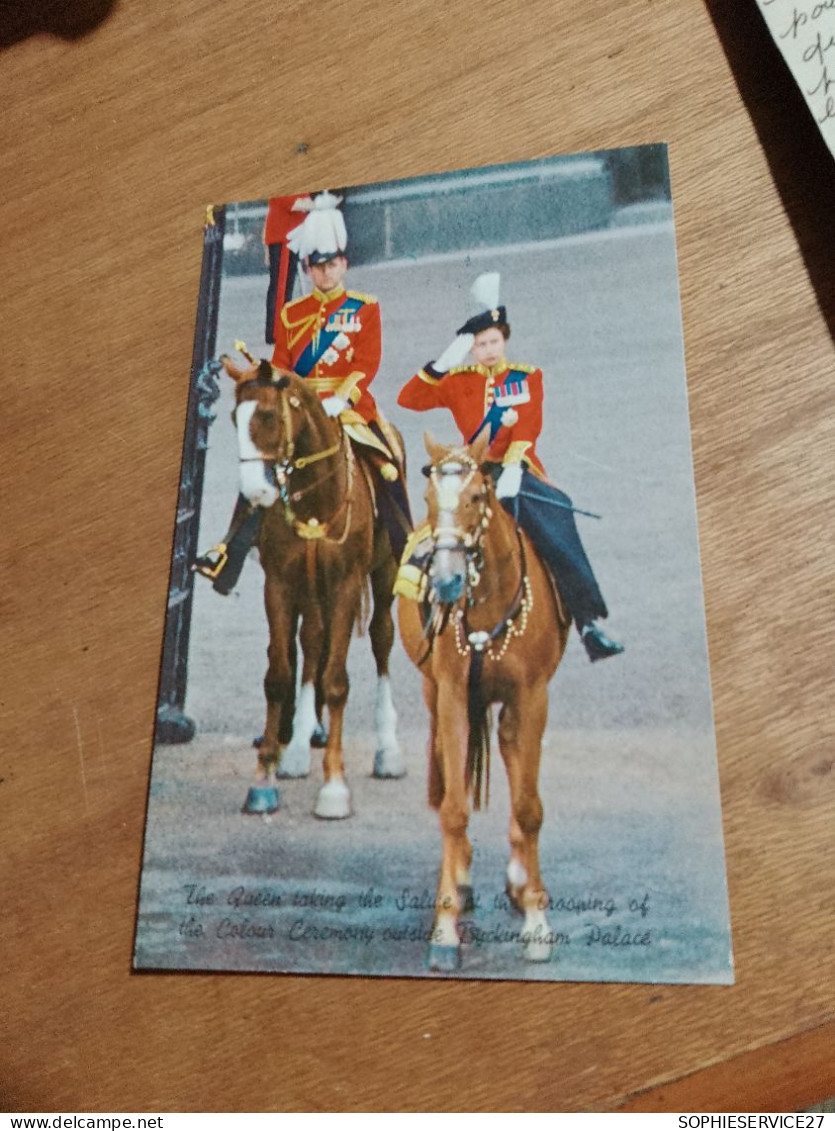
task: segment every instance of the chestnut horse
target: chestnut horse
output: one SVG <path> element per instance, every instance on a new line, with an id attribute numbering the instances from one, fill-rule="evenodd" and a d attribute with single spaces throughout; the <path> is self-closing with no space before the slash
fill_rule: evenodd
<path id="1" fill-rule="evenodd" d="M 263 509 L 257 544 L 265 576 L 265 603 L 270 633 L 269 664 L 264 683 L 267 706 L 264 736 L 259 749 L 256 777 L 243 809 L 249 813 L 273 812 L 278 806 L 278 793 L 271 776 L 304 776 L 309 770 L 311 741 L 323 703 L 328 709 L 328 737 L 324 752 L 324 781 L 313 810 L 318 817 L 334 819 L 350 816 L 351 803 L 342 756 L 343 718 L 349 687 L 346 665 L 350 637 L 360 614 L 367 577 L 372 581 L 373 611 L 369 629 L 377 670 L 375 777 L 401 777 L 405 771 L 395 732 L 396 717 L 390 693 L 388 663 L 394 636 L 392 588 L 397 566 L 385 529 L 376 529 L 372 482 L 338 421 L 327 416 L 314 389 L 303 379 L 262 361 L 242 371 L 224 356 L 224 368 L 236 381 L 235 421 L 238 437 L 242 495 Z M 301 689 L 289 744 L 281 751 L 282 712 L 292 711 L 295 698 L 297 632 L 303 653 Z"/>
<path id="2" fill-rule="evenodd" d="M 549 902 L 540 872 L 537 841 L 544 813 L 538 790 L 541 745 L 547 717 L 548 682 L 558 667 L 567 642 L 569 623 L 550 577 L 528 539 L 497 500 L 490 471 L 481 467 L 487 445 L 486 434 L 470 447 L 444 447 L 424 437 L 430 458 L 424 596 L 422 601 L 399 598 L 400 633 L 408 655 L 423 674 L 423 689 L 431 720 L 429 748 L 429 802 L 439 813 L 443 847 L 429 959 L 431 969 L 454 971 L 460 963 L 459 916 L 473 907 L 470 869 L 472 850 L 467 835 L 470 792 L 477 808 L 489 787 L 489 704 L 501 704 L 497 735 L 510 786 L 511 814 L 507 891 L 514 905 L 526 916 L 521 934 L 526 959 L 547 962 L 552 951 L 544 911 Z"/>

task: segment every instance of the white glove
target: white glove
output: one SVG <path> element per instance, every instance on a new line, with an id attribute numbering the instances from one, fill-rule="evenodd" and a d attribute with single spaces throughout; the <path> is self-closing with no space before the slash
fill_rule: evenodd
<path id="1" fill-rule="evenodd" d="M 336 395 L 332 395 L 322 400 L 322 406 L 327 416 L 333 418 L 337 417 L 349 407 L 349 402 L 343 398 Z"/>
<path id="2" fill-rule="evenodd" d="M 463 363 L 473 345 L 474 334 L 459 334 L 454 340 L 432 364 L 434 369 L 440 373 L 445 373 L 451 368 Z"/>
<path id="3" fill-rule="evenodd" d="M 506 427 L 511 428 L 518 422 L 519 416 L 515 409 L 511 408 L 507 408 L 502 414 L 501 419 L 501 424 Z"/>
<path id="4" fill-rule="evenodd" d="M 496 486 L 496 495 L 498 499 L 515 498 L 518 494 L 521 487 L 523 472 L 522 463 L 511 463 L 504 466 Z"/>

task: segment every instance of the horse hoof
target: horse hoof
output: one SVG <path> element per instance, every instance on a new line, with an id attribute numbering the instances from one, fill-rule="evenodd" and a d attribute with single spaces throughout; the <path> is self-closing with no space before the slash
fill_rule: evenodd
<path id="1" fill-rule="evenodd" d="M 402 754 L 399 750 L 389 751 L 382 749 L 375 753 L 374 761 L 373 776 L 379 779 L 399 779 L 406 776 L 406 767 Z"/>
<path id="2" fill-rule="evenodd" d="M 544 941 L 532 940 L 523 944 L 523 952 L 525 960 L 532 963 L 544 963 L 550 961 L 553 950 L 552 945 Z"/>
<path id="3" fill-rule="evenodd" d="M 325 784 L 319 791 L 313 814 L 320 819 L 335 820 L 347 818 L 351 815 L 350 792 L 346 784 L 342 781 L 332 781 Z"/>
<path id="4" fill-rule="evenodd" d="M 428 969 L 452 974 L 457 972 L 461 965 L 460 946 L 431 943 L 429 947 L 428 958 Z"/>
<path id="5" fill-rule="evenodd" d="M 251 786 L 241 812 L 248 815 L 269 814 L 276 812 L 279 807 L 279 790 L 273 786 Z"/>
<path id="6" fill-rule="evenodd" d="M 458 887 L 458 892 L 461 903 L 461 913 L 467 913 L 475 911 L 474 891 L 471 884 L 460 884 Z"/>
<path id="7" fill-rule="evenodd" d="M 328 732 L 322 723 L 317 723 L 310 740 L 310 745 L 317 749 L 323 749 L 327 746 L 328 738 Z"/>

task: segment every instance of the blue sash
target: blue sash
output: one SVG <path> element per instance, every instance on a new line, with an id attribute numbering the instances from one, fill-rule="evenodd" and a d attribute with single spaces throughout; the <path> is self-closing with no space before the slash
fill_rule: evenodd
<path id="1" fill-rule="evenodd" d="M 491 445 L 501 426 L 501 417 L 505 410 L 505 408 L 496 404 L 495 400 L 490 406 L 483 419 L 476 430 L 466 443 L 471 446 L 477 438 L 486 427 L 489 427 L 489 441 Z"/>
<path id="2" fill-rule="evenodd" d="M 491 445 L 501 426 L 501 418 L 506 409 L 514 403 L 525 403 L 514 399 L 514 391 L 527 391 L 526 374 L 510 369 L 503 380 L 503 384 L 495 387 L 494 392 L 495 399 L 488 409 L 484 417 L 476 430 L 467 442 L 470 446 L 485 428 L 489 428 L 489 441 Z M 505 389 L 505 384 L 512 385 L 513 389 Z M 530 400 L 529 394 L 524 400 Z"/>
<path id="3" fill-rule="evenodd" d="M 338 329 L 330 331 L 323 329 L 314 335 L 294 365 L 294 371 L 300 376 L 304 377 L 308 376 L 342 331 Z M 365 304 L 361 299 L 346 297 L 342 304 L 331 314 L 329 320 L 336 314 L 343 312 L 353 314 L 360 310 Z"/>

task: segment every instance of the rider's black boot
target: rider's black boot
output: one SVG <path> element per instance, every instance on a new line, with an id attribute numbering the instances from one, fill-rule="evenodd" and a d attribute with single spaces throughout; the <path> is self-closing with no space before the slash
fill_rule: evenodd
<path id="1" fill-rule="evenodd" d="M 228 532 L 223 541 L 196 559 L 191 567 L 193 571 L 212 580 L 214 590 L 222 595 L 228 595 L 238 582 L 248 552 L 255 545 L 261 518 L 260 509 L 249 503 L 243 496 L 239 496 Z"/>
<path id="2" fill-rule="evenodd" d="M 580 629 L 581 637 L 587 653 L 591 662 L 595 662 L 624 652 L 624 646 L 608 638 L 596 624 L 588 623 Z"/>

